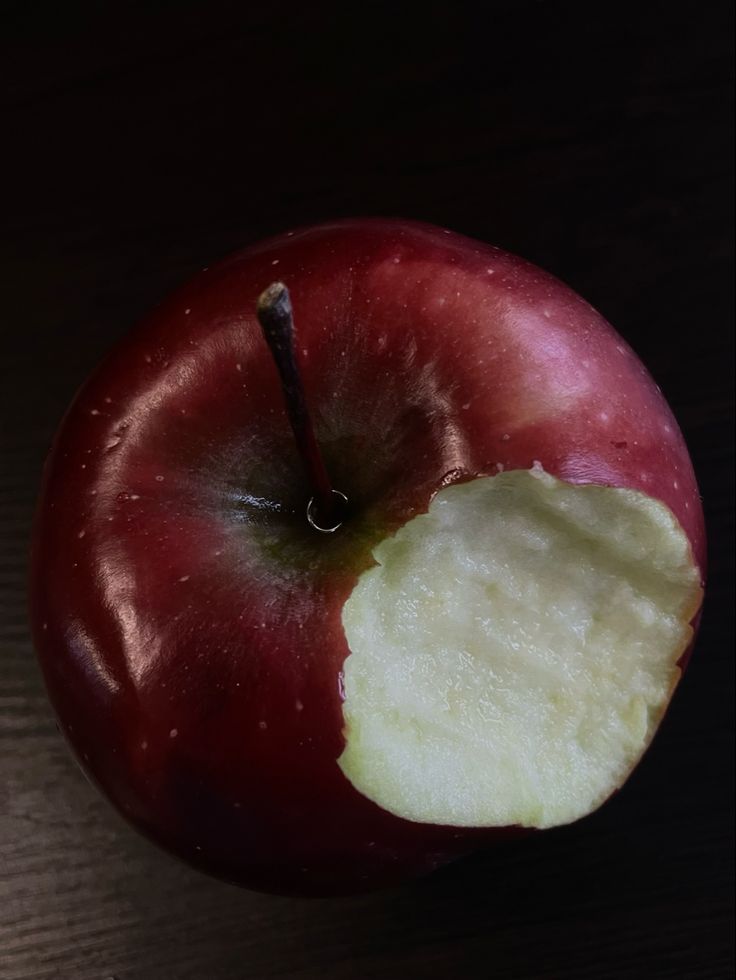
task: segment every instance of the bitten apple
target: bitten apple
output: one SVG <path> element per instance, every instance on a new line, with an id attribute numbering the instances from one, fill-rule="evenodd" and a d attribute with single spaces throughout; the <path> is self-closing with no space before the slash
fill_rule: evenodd
<path id="1" fill-rule="evenodd" d="M 705 558 L 701 504 L 685 444 L 663 396 L 629 347 L 587 303 L 542 270 L 499 250 L 428 225 L 377 219 L 334 222 L 277 237 L 206 269 L 156 310 L 105 362 L 79 392 L 56 438 L 44 475 L 32 554 L 32 617 L 39 658 L 61 727 L 85 769 L 128 820 L 160 844 L 203 869 L 253 888 L 319 894 L 367 889 L 430 868 L 514 828 L 546 828 L 579 819 L 596 808 L 627 779 L 656 730 L 686 661 L 701 600 Z M 322 533 L 306 515 L 315 494 L 289 425 L 281 383 L 255 314 L 258 298 L 274 280 L 287 284 L 294 310 L 294 357 L 326 472 L 341 502 L 333 533 Z"/>

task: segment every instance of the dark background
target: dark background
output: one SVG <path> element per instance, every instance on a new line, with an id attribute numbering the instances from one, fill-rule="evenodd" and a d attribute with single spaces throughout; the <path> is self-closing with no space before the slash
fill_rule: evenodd
<path id="1" fill-rule="evenodd" d="M 727 978 L 732 975 L 733 753 L 731 282 L 731 2 L 611 4 L 513 0 L 504 3 L 456 4 L 187 2 L 40 6 L 28 1 L 2 4 L 2 203 L 0 249 L 2 368 L 0 767 L 0 974 L 3 980 L 167 980 L 297 978 Z M 24 586 L 28 533 L 42 459 L 63 410 L 88 371 L 147 308 L 202 265 L 236 247 L 299 223 L 352 213 L 400 215 L 430 220 L 517 251 L 565 279 L 604 313 L 643 356 L 672 404 L 690 445 L 703 491 L 710 534 L 710 589 L 697 653 L 654 747 L 620 796 L 582 824 L 504 846 L 400 889 L 351 900 L 288 900 L 238 891 L 182 867 L 133 834 L 85 782 L 55 730 L 27 633 Z"/>

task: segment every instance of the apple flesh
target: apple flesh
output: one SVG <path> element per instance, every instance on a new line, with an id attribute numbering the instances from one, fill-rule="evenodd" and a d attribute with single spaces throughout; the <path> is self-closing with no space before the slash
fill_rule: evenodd
<path id="1" fill-rule="evenodd" d="M 428 508 L 373 551 L 377 565 L 365 572 L 342 610 L 350 654 L 345 663 L 346 747 L 338 763 L 355 787 L 384 808 L 406 819 L 443 825 L 549 827 L 574 821 L 595 809 L 625 780 L 653 735 L 679 676 L 678 662 L 693 638 L 689 622 L 701 604 L 700 581 L 685 534 L 666 507 L 638 491 L 563 483 L 537 467 L 478 479 L 440 491 Z"/>
<path id="2" fill-rule="evenodd" d="M 151 314 L 89 379 L 63 421 L 47 464 L 34 534 L 31 575 L 32 623 L 41 665 L 59 722 L 85 770 L 133 825 L 192 864 L 241 884 L 273 891 L 319 894 L 362 890 L 425 871 L 519 826 L 550 826 L 587 813 L 622 784 L 654 732 L 686 659 L 705 563 L 702 510 L 686 446 L 660 391 L 627 345 L 589 305 L 552 277 L 514 256 L 429 225 L 360 219 L 324 225 L 274 238 L 204 271 Z M 288 283 L 296 315 L 298 359 L 332 484 L 350 500 L 343 526 L 331 536 L 317 533 L 305 519 L 309 497 L 273 365 L 254 314 L 258 296 L 275 277 Z"/>

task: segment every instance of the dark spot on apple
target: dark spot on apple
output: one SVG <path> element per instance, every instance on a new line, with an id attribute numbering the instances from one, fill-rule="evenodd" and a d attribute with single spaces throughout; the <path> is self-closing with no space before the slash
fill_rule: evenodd
<path id="1" fill-rule="evenodd" d="M 627 449 L 628 445 L 627 441 L 611 441 L 611 445 L 618 449 Z"/>

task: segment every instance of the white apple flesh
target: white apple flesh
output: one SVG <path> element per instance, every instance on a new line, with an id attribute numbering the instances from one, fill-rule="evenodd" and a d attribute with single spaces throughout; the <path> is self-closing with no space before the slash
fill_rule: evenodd
<path id="1" fill-rule="evenodd" d="M 691 621 L 701 602 L 700 576 L 685 533 L 666 506 L 636 490 L 564 483 L 536 467 L 477 479 L 439 491 L 426 514 L 414 518 L 374 550 L 376 566 L 364 572 L 342 611 L 350 655 L 344 663 L 346 746 L 339 763 L 357 790 L 398 817 L 434 824 L 545 828 L 574 821 L 595 809 L 626 779 L 650 741 L 681 673 L 677 664 L 692 639 Z"/>

